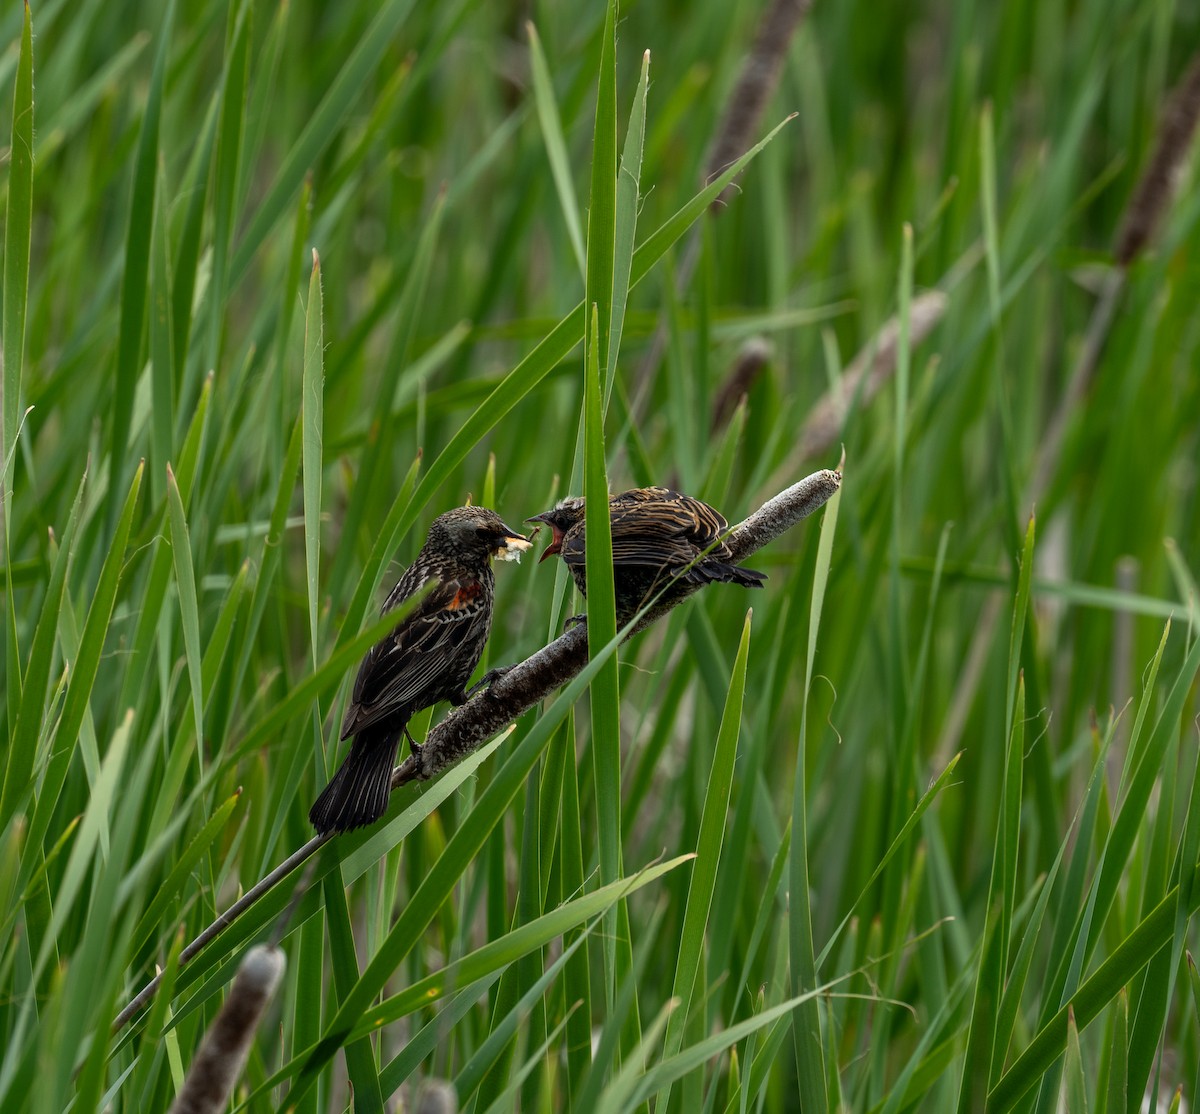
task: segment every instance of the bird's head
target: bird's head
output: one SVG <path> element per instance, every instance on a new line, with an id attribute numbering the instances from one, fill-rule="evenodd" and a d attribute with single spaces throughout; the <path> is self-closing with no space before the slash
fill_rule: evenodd
<path id="1" fill-rule="evenodd" d="M 526 519 L 526 522 L 544 523 L 552 530 L 551 540 L 539 559 L 539 563 L 552 555 L 560 552 L 564 536 L 571 529 L 583 521 L 585 514 L 585 498 L 576 496 L 563 499 L 550 510 Z"/>
<path id="2" fill-rule="evenodd" d="M 523 534 L 507 525 L 497 513 L 487 508 L 478 506 L 466 506 L 449 511 L 436 518 L 430 527 L 428 544 L 434 544 L 468 560 L 485 560 L 491 557 L 504 561 L 519 560 L 521 553 L 530 548 L 531 543 Z"/>

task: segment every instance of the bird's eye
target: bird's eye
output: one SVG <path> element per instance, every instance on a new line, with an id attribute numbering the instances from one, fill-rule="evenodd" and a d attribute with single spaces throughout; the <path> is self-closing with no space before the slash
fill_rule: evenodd
<path id="1" fill-rule="evenodd" d="M 494 533 L 490 528 L 484 526 L 480 526 L 476 528 L 477 535 L 482 538 L 492 537 Z"/>

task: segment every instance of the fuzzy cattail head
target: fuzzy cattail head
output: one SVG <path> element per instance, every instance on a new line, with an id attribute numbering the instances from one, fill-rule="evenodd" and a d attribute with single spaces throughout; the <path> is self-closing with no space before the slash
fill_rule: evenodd
<path id="1" fill-rule="evenodd" d="M 229 1098 L 244 1066 L 261 1017 L 284 972 L 286 964 L 284 953 L 277 947 L 260 945 L 251 949 L 244 958 L 224 1004 L 207 1032 L 171 1110 L 171 1114 L 217 1114 L 226 1109 Z"/>

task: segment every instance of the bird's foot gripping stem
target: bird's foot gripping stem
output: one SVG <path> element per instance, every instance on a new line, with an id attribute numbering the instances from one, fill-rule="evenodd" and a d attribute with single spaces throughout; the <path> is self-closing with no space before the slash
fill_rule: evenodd
<path id="1" fill-rule="evenodd" d="M 480 691 L 490 688 L 493 684 L 511 671 L 516 665 L 509 665 L 491 668 L 477 683 L 464 693 L 462 703 L 464 703 Z"/>
<path id="2" fill-rule="evenodd" d="M 422 745 L 418 744 L 414 739 L 406 724 L 404 729 L 404 734 L 408 740 L 412 757 L 416 763 L 420 764 L 422 751 Z"/>

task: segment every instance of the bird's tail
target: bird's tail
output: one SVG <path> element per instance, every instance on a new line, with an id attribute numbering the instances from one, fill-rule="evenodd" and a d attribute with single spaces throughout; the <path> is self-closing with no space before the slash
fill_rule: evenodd
<path id="1" fill-rule="evenodd" d="M 733 565 L 728 565 L 728 582 L 737 584 L 747 587 L 761 588 L 768 578 L 766 573 L 760 571 Z"/>
<path id="2" fill-rule="evenodd" d="M 737 584 L 745 587 L 760 588 L 768 577 L 765 573 L 708 557 L 692 567 L 684 577 L 693 583 L 709 583 L 716 582 Z"/>
<path id="3" fill-rule="evenodd" d="M 391 775 L 400 737 L 400 731 L 389 730 L 375 733 L 368 729 L 354 739 L 350 752 L 311 808 L 308 818 L 319 833 L 342 832 L 374 823 L 385 813 L 389 800 Z"/>

